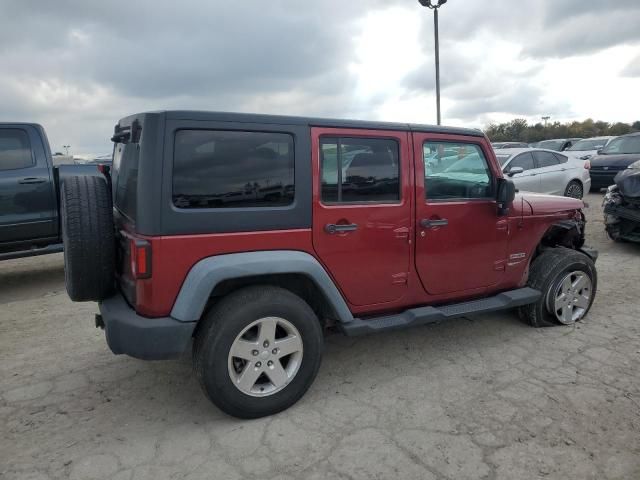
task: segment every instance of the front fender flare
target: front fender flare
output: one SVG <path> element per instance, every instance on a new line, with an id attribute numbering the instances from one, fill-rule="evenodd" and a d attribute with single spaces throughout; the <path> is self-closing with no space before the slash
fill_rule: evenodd
<path id="1" fill-rule="evenodd" d="M 339 321 L 343 323 L 353 321 L 353 317 L 344 299 L 328 274 L 319 262 L 312 256 L 305 252 L 285 250 L 237 253 L 213 256 L 201 260 L 192 267 L 183 283 L 171 313 L 171 317 L 181 322 L 190 322 L 199 320 L 202 315 L 213 290 L 222 281 L 238 278 L 260 275 L 283 274 L 301 274 L 309 277 L 323 293 L 332 306 L 338 317 Z"/>

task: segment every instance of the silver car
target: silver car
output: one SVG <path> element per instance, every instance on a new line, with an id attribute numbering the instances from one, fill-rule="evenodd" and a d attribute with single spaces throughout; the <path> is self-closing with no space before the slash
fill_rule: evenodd
<path id="1" fill-rule="evenodd" d="M 495 152 L 507 178 L 512 179 L 519 190 L 572 197 L 581 199 L 585 191 L 589 191 L 591 184 L 589 171 L 590 165 L 588 161 L 569 157 L 556 151 L 541 149 L 511 149 L 513 150 Z"/>
<path id="2" fill-rule="evenodd" d="M 610 141 L 617 137 L 611 136 L 603 136 L 599 137 L 596 137 L 580 140 L 575 143 L 564 152 L 571 157 L 586 160 L 597 154 L 597 152 L 605 147 Z"/>

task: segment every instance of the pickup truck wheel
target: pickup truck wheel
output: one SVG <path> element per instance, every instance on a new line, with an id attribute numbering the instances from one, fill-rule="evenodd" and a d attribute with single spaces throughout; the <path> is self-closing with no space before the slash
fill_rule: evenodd
<path id="1" fill-rule="evenodd" d="M 69 297 L 74 301 L 99 301 L 108 297 L 113 292 L 115 254 L 113 213 L 109 186 L 103 177 L 95 176 L 73 176 L 65 179 L 61 189 L 61 224 L 64 249 L 65 283 Z"/>
<path id="2" fill-rule="evenodd" d="M 519 308 L 520 317 L 531 326 L 538 327 L 544 327 L 558 325 L 570 325 L 583 319 L 590 309 L 596 294 L 597 284 L 597 273 L 593 261 L 586 255 L 580 252 L 565 248 L 554 248 L 545 251 L 534 260 L 530 271 L 528 285 L 542 292 L 542 296 L 536 303 Z"/>
<path id="3" fill-rule="evenodd" d="M 239 290 L 225 297 L 202 319 L 197 331 L 193 351 L 194 370 L 205 393 L 211 401 L 227 414 L 241 418 L 256 418 L 277 413 L 289 407 L 302 397 L 314 380 L 320 365 L 323 347 L 323 334 L 319 320 L 308 304 L 288 290 L 271 286 L 254 286 Z"/>

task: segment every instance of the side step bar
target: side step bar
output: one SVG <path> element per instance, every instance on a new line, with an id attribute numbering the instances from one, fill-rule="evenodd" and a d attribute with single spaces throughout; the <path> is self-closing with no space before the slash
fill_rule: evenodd
<path id="1" fill-rule="evenodd" d="M 54 244 L 43 247 L 33 248 L 25 250 L 5 252 L 6 253 L 0 253 L 0 261 L 34 256 L 63 252 L 63 243 L 58 244 Z"/>
<path id="2" fill-rule="evenodd" d="M 339 325 L 347 336 L 356 336 L 385 331 L 402 329 L 415 326 L 441 322 L 448 319 L 456 318 L 514 308 L 536 302 L 542 295 L 540 291 L 527 287 L 501 293 L 491 297 L 438 307 L 428 306 L 407 310 L 402 313 L 368 319 L 353 318 L 355 320 Z"/>

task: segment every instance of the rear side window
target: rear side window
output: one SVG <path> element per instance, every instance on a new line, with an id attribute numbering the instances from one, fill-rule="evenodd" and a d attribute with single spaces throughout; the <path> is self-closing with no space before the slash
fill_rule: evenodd
<path id="1" fill-rule="evenodd" d="M 5 170 L 10 170 L 26 168 L 33 166 L 33 159 L 27 133 L 23 130 L 19 129 L 0 129 L 0 171 Z"/>
<path id="2" fill-rule="evenodd" d="M 425 177 L 424 182 L 426 199 L 431 200 L 464 199 L 484 199 L 492 196 L 492 177 L 485 157 L 480 147 L 474 144 L 445 142 L 424 142 L 423 147 L 423 154 L 425 162 Z"/>
<path id="3" fill-rule="evenodd" d="M 552 152 L 537 151 L 533 153 L 537 163 L 537 167 L 540 168 L 548 167 L 558 165 L 560 162 Z"/>
<path id="4" fill-rule="evenodd" d="M 282 133 L 203 130 L 181 130 L 176 132 L 175 139 L 173 171 L 173 202 L 176 207 L 189 209 L 203 208 L 277 207 L 291 205 L 294 199 L 294 143 L 292 135 Z"/>
<path id="5" fill-rule="evenodd" d="M 136 143 L 116 143 L 114 147 L 113 162 L 113 181 L 115 186 L 114 195 L 114 203 L 118 210 L 132 220 L 136 219 L 137 191 L 138 170 L 139 158 L 139 145 Z"/>
<path id="6" fill-rule="evenodd" d="M 378 138 L 322 137 L 320 143 L 321 177 L 321 198 L 324 203 L 361 203 L 365 202 L 388 203 L 395 203 L 400 200 L 399 165 L 399 147 L 395 140 Z"/>
<path id="7" fill-rule="evenodd" d="M 568 157 L 564 155 L 558 153 L 554 154 L 559 163 L 565 163 L 568 161 Z"/>

